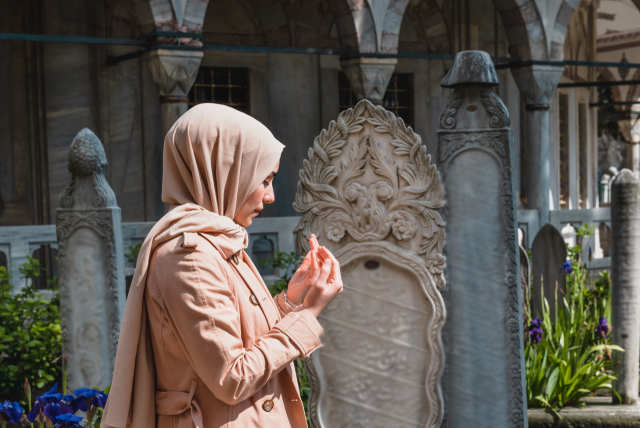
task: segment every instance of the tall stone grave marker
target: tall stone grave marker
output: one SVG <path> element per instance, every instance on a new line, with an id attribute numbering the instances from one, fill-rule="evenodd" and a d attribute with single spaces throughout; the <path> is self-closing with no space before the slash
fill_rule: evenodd
<path id="1" fill-rule="evenodd" d="M 567 257 L 567 251 L 564 239 L 558 230 L 552 225 L 548 223 L 539 230 L 534 239 L 532 246 L 532 284 L 531 284 L 533 311 L 536 314 L 542 319 L 543 310 L 542 295 L 548 300 L 552 319 L 555 319 L 555 297 L 557 292 L 559 303 L 566 290 L 566 274 L 563 267 Z"/>
<path id="2" fill-rule="evenodd" d="M 315 140 L 301 171 L 294 208 L 303 214 L 297 227 L 296 248 L 301 255 L 309 251 L 308 239 L 312 233 L 316 233 L 320 243 L 332 251 L 340 262 L 345 291 L 324 311 L 319 320 L 325 330 L 324 345 L 305 362 L 312 387 L 308 411 L 313 428 L 393 427 L 399 426 L 440 428 L 443 411 L 439 382 L 443 364 L 443 353 L 440 336 L 445 316 L 444 304 L 438 288 L 444 286 L 445 259 L 442 254 L 445 241 L 444 224 L 438 211 L 444 204 L 439 175 L 418 135 L 390 112 L 364 99 L 352 109 L 344 111 Z"/>
<path id="3" fill-rule="evenodd" d="M 60 197 L 60 207 L 56 214 L 56 230 L 58 246 L 63 352 L 68 358 L 69 389 L 83 387 L 106 387 L 111 381 L 125 298 L 124 256 L 122 252 L 121 213 L 114 194 L 103 175 L 108 165 L 102 144 L 93 132 L 86 128 L 78 133 L 71 144 L 68 157 L 68 168 L 72 177 Z"/>
<path id="4" fill-rule="evenodd" d="M 452 98 L 441 113 L 440 122 L 441 130 L 437 130 L 439 163 L 444 179 L 447 203 L 445 211 L 447 224 L 447 322 L 443 334 L 446 338 L 446 377 L 442 380 L 445 396 L 447 425 L 452 428 L 527 427 L 519 260 L 512 172 L 514 167 L 513 139 L 508 111 L 492 88 L 500 83 L 489 55 L 485 52 L 467 51 L 456 55 L 453 66 L 442 81 L 442 87 L 453 88 Z"/>
<path id="5" fill-rule="evenodd" d="M 640 182 L 629 169 L 622 169 L 612 180 L 611 221 L 612 251 L 611 255 L 612 275 L 612 329 L 613 343 L 622 347 L 626 352 L 613 352 L 613 371 L 618 376 L 613 385 L 619 395 L 621 404 L 638 404 L 638 361 L 640 357 L 640 194 Z M 614 403 L 619 400 L 614 396 Z"/>

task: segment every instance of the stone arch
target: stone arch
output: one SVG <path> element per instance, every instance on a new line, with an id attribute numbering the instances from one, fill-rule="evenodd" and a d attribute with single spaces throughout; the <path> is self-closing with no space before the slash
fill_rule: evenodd
<path id="1" fill-rule="evenodd" d="M 359 0 L 327 0 L 334 15 L 340 42 L 340 49 L 354 50 L 361 53 L 396 53 L 402 20 L 409 0 L 390 0 L 386 2 L 367 2 Z"/>
<path id="2" fill-rule="evenodd" d="M 263 46 L 267 44 L 265 32 L 258 14 L 250 0 L 213 0 L 208 5 L 203 22 L 203 43 L 231 44 L 246 44 L 250 45 Z"/>
<path id="3" fill-rule="evenodd" d="M 453 53 L 451 36 L 450 25 L 446 20 L 442 10 L 435 0 L 422 0 L 414 4 L 409 4 L 406 9 L 404 16 L 405 20 L 411 23 L 417 31 L 419 42 L 413 46 L 407 46 L 403 44 L 402 50 L 416 51 L 425 50 L 431 53 Z"/>
<path id="4" fill-rule="evenodd" d="M 541 16 L 534 0 L 494 0 L 494 4 L 500 15 L 509 43 L 509 52 L 511 56 L 518 57 L 524 61 L 531 60 L 538 60 L 547 59 L 547 53 L 545 33 Z"/>

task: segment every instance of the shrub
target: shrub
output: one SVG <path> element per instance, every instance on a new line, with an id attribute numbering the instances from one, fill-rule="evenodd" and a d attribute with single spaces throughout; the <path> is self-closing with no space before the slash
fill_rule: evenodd
<path id="1" fill-rule="evenodd" d="M 609 334 L 610 328 L 607 324 L 607 317 L 610 313 L 610 281 L 608 273 L 604 272 L 594 284 L 588 285 L 589 271 L 581 259 L 582 247 L 578 244 L 568 249 L 569 260 L 562 265 L 566 276 L 566 296 L 559 296 L 556 287 L 556 295 L 554 300 L 556 319 L 551 319 L 549 302 L 541 295 L 543 305 L 542 321 L 536 316 L 532 318 L 528 300 L 525 305 L 525 318 L 528 325 L 528 336 L 525 342 L 525 362 L 528 400 L 529 407 L 542 407 L 554 410 L 567 406 L 583 405 L 580 399 L 593 393 L 596 389 L 603 388 L 608 389 L 617 395 L 610 382 L 616 379 L 615 375 L 609 372 L 611 361 L 611 351 L 624 352 L 622 348 L 609 344 Z M 585 225 L 576 232 L 580 244 L 583 237 L 592 235 L 592 228 Z M 561 308 L 558 308 L 559 297 Z"/>
<path id="2" fill-rule="evenodd" d="M 53 296 L 51 301 L 47 300 L 36 290 L 34 285 L 27 285 L 19 292 L 15 294 L 11 293 L 12 287 L 9 281 L 12 274 L 4 267 L 0 267 L 0 368 L 0 400 L 12 400 L 18 397 L 23 397 L 22 390 L 25 378 L 31 379 L 38 390 L 54 383 L 60 376 L 60 369 L 54 361 L 62 354 L 59 300 L 56 283 L 52 284 Z M 41 275 L 43 270 L 37 259 L 30 258 L 19 270 L 26 283 Z M 23 398 L 20 403 L 27 404 Z"/>

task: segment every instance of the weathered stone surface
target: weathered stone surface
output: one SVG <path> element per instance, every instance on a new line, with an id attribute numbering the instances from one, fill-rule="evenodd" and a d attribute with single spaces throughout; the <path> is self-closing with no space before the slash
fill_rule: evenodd
<path id="1" fill-rule="evenodd" d="M 480 85 L 497 86 L 499 82 L 495 68 L 488 53 L 483 51 L 466 51 L 460 53 L 456 56 L 452 67 L 442 81 L 441 86 L 446 87 L 454 87 L 460 85 L 469 85 L 473 84 Z"/>
<path id="2" fill-rule="evenodd" d="M 446 217 L 447 223 L 447 321 L 443 334 L 446 338 L 446 375 L 442 381 L 446 406 L 446 426 L 453 428 L 480 427 L 526 427 L 521 297 L 519 259 L 512 171 L 514 167 L 513 136 L 506 107 L 486 82 L 478 83 L 478 76 L 496 75 L 491 62 L 482 60 L 478 64 L 492 69 L 465 75 L 463 70 L 450 70 L 450 76 L 457 76 L 452 97 L 440 116 L 441 130 L 437 132 L 439 161 L 447 195 Z M 454 66 L 462 67 L 465 61 L 456 60 Z M 474 54 L 460 53 L 469 60 Z"/>
<path id="3" fill-rule="evenodd" d="M 102 388 L 110 385 L 125 299 L 125 281 L 120 208 L 117 207 L 114 193 L 104 178 L 104 172 L 108 165 L 101 141 L 86 127 L 74 139 L 69 150 L 69 169 L 72 178 L 60 196 L 60 207 L 56 212 L 56 231 L 58 246 L 63 353 L 69 358 L 69 386 L 71 390 L 84 386 L 97 386 Z"/>
<path id="4" fill-rule="evenodd" d="M 562 265 L 566 261 L 567 255 L 566 246 L 561 234 L 555 227 L 550 224 L 546 224 L 537 233 L 532 245 L 532 282 L 531 287 L 533 298 L 533 311 L 542 319 L 543 307 L 541 298 L 542 294 L 549 302 L 551 316 L 555 319 L 555 309 L 556 283 L 558 296 L 563 296 L 566 289 L 565 281 L 566 275 Z"/>
<path id="5" fill-rule="evenodd" d="M 611 273 L 612 287 L 612 342 L 626 350 L 624 353 L 618 352 L 613 353 L 613 370 L 618 378 L 612 384 L 620 396 L 621 404 L 638 404 L 638 362 L 640 358 L 640 201 L 640 182 L 629 169 L 624 169 L 615 176 L 612 183 L 611 220 L 612 252 L 611 257 L 612 269 Z"/>
<path id="6" fill-rule="evenodd" d="M 397 59 L 364 58 L 356 58 L 345 61 L 342 61 L 341 64 L 352 89 L 359 100 L 366 99 L 376 103 L 381 103 L 394 70 L 397 63 Z"/>
<path id="7" fill-rule="evenodd" d="M 315 140 L 301 171 L 294 208 L 303 214 L 297 229 L 296 248 L 301 255 L 310 251 L 307 239 L 314 232 L 320 243 L 330 249 L 340 262 L 345 286 L 344 292 L 318 318 L 325 330 L 322 347 L 305 362 L 311 385 L 309 412 L 312 427 L 375 427 L 404 426 L 441 427 L 442 409 L 439 380 L 443 365 L 443 356 L 440 333 L 444 320 L 444 306 L 438 287 L 444 286 L 443 271 L 444 224 L 438 211 L 443 205 L 443 196 L 438 173 L 419 137 L 391 113 L 364 100 L 351 109 L 344 111 Z"/>
<path id="8" fill-rule="evenodd" d="M 542 409 L 529 409 L 528 414 L 529 428 L 640 428 L 640 406 L 636 405 L 612 405 L 610 398 L 598 397 L 593 399 L 594 404 L 589 404 L 585 407 L 570 407 L 564 408 L 558 411 L 560 418 L 548 410 Z"/>

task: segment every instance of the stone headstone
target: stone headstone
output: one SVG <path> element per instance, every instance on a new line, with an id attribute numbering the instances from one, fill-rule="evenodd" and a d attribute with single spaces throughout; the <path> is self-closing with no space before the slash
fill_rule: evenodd
<path id="1" fill-rule="evenodd" d="M 552 225 L 548 223 L 539 230 L 534 239 L 532 246 L 532 282 L 531 286 L 533 311 L 532 316 L 538 315 L 542 320 L 543 309 L 542 296 L 546 298 L 549 304 L 551 318 L 555 319 L 555 311 L 556 283 L 557 285 L 557 295 L 560 303 L 566 289 L 565 281 L 566 275 L 563 266 L 567 257 L 567 251 L 565 242 L 559 231 Z"/>
<path id="2" fill-rule="evenodd" d="M 60 288 L 63 352 L 68 358 L 68 385 L 71 390 L 81 387 L 106 387 L 111 381 L 125 299 L 125 277 L 121 227 L 121 213 L 116 204 L 116 198 L 105 178 L 104 173 L 108 165 L 102 144 L 94 133 L 85 128 L 76 135 L 69 149 L 68 163 L 71 179 L 60 197 L 60 208 L 56 212 L 56 231 L 58 243 L 59 281 Z"/>
<path id="3" fill-rule="evenodd" d="M 443 334 L 446 338 L 446 374 L 443 378 L 446 418 L 446 426 L 453 428 L 484 427 L 526 427 L 526 390 L 524 380 L 522 313 L 519 259 L 512 171 L 514 167 L 513 138 L 508 111 L 494 91 L 498 81 L 495 69 L 488 54 L 476 50 L 456 54 L 453 66 L 442 82 L 442 86 L 453 88 L 452 98 L 439 116 L 441 129 L 437 131 L 439 163 L 443 177 L 447 203 L 445 212 L 447 240 L 447 321 Z"/>
<path id="4" fill-rule="evenodd" d="M 380 427 L 403 426 L 440 427 L 443 409 L 439 381 L 443 365 L 443 353 L 440 336 L 445 316 L 443 300 L 437 288 L 444 286 L 445 259 L 442 254 L 445 241 L 444 224 L 438 211 L 444 204 L 439 175 L 418 135 L 390 112 L 364 99 L 353 108 L 343 112 L 315 140 L 301 171 L 294 208 L 303 215 L 296 229 L 296 250 L 303 255 L 309 251 L 308 237 L 314 232 L 320 243 L 333 252 L 341 264 L 344 292 L 324 310 L 319 320 L 324 329 L 323 346 L 305 361 L 311 385 L 309 416 L 312 427 Z"/>
<path id="5" fill-rule="evenodd" d="M 640 356 L 640 202 L 640 182 L 629 169 L 623 169 L 614 177 L 611 187 L 612 196 L 611 203 L 611 235 L 613 244 L 611 250 L 612 309 L 612 333 L 613 343 L 622 347 L 626 352 L 613 352 L 613 371 L 617 376 L 617 380 L 613 382 L 613 386 L 620 396 L 619 402 L 623 404 L 638 404 L 638 384 L 639 380 L 638 363 Z M 614 396 L 614 402 L 619 401 Z"/>

